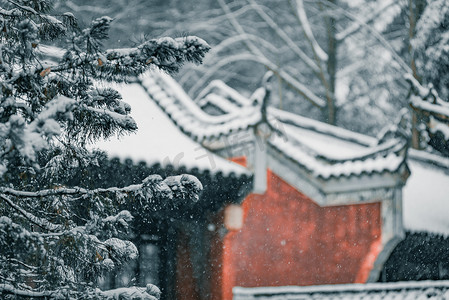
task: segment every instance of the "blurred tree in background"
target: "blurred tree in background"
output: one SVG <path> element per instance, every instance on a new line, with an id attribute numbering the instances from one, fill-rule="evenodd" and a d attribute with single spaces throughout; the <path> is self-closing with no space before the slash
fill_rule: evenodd
<path id="1" fill-rule="evenodd" d="M 272 105 L 366 134 L 375 135 L 384 124 L 391 122 L 399 109 L 407 105 L 406 96 L 410 88 L 403 78 L 404 73 L 413 73 L 417 77 L 436 83 L 439 76 L 427 74 L 433 72 L 432 63 L 423 60 L 423 43 L 433 43 L 414 36 L 426 36 L 424 24 L 435 15 L 430 12 L 423 14 L 428 2 L 424 0 L 360 0 L 356 1 L 342 0 L 300 0 L 272 1 L 260 0 L 210 1 L 200 0 L 193 3 L 174 0 L 168 1 L 125 1 L 115 0 L 109 4 L 104 1 L 95 2 L 95 9 L 86 1 L 66 1 L 65 5 L 89 20 L 102 9 L 114 18 L 118 29 L 113 34 L 112 43 L 131 45 L 138 42 L 146 32 L 154 32 L 158 35 L 177 35 L 194 34 L 204 37 L 212 45 L 212 50 L 201 67 L 186 66 L 177 78 L 193 98 L 213 79 L 220 79 L 247 95 L 256 89 L 262 75 L 268 68 L 277 75 L 277 93 L 273 93 Z M 441 9 L 439 13 L 440 19 L 431 30 L 440 32 L 440 36 L 445 30 L 444 20 L 445 10 Z M 445 6 L 445 1 L 434 1 L 431 6 Z M 444 46 L 444 39 L 439 43 Z M 434 55 L 424 55 L 428 58 Z"/>

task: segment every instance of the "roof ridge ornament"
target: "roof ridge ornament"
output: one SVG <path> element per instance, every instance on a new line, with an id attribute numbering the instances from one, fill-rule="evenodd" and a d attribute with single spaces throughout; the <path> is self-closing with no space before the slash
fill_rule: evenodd
<path id="1" fill-rule="evenodd" d="M 377 144 L 379 145 L 384 143 L 391 139 L 399 139 L 404 141 L 409 142 L 411 135 L 411 118 L 409 110 L 406 108 L 402 108 L 399 112 L 398 116 L 393 124 L 385 126 L 379 133 L 377 137 Z"/>
<path id="2" fill-rule="evenodd" d="M 253 191 L 258 194 L 264 194 L 267 188 L 267 155 L 266 150 L 267 142 L 274 128 L 269 122 L 267 116 L 267 106 L 271 91 L 270 79 L 273 77 L 273 72 L 269 71 L 264 74 L 262 81 L 262 87 L 258 88 L 253 94 L 251 98 L 255 97 L 251 105 L 260 107 L 260 119 L 253 125 L 255 142 L 254 140 L 254 156 L 252 159 L 254 174 Z"/>
<path id="3" fill-rule="evenodd" d="M 392 152 L 394 152 L 401 156 L 406 160 L 409 149 L 411 145 L 412 129 L 411 120 L 411 116 L 410 112 L 408 108 L 402 108 L 399 112 L 399 114 L 395 121 L 392 125 L 384 127 L 380 132 L 377 137 L 377 145 L 385 144 L 389 141 L 394 140 L 398 140 L 398 145 L 392 148 Z"/>
<path id="4" fill-rule="evenodd" d="M 272 89 L 272 80 L 274 77 L 274 73 L 271 71 L 267 71 L 264 75 L 261 81 L 261 87 L 256 90 L 250 97 L 253 106 L 260 106 L 260 110 L 261 114 L 260 116 L 260 120 L 253 125 L 256 137 L 257 136 L 263 137 L 265 139 L 269 138 L 273 132 L 277 134 L 282 137 L 286 134 L 280 130 L 275 126 L 271 122 L 268 118 L 267 113 L 268 102 L 270 98 Z M 275 118 L 272 114 L 271 118 Z"/>
<path id="5" fill-rule="evenodd" d="M 266 151 L 267 147 L 267 142 L 273 132 L 274 132 L 281 136 L 284 134 L 272 124 L 271 124 L 267 116 L 267 108 L 271 93 L 272 87 L 271 80 L 274 74 L 272 71 L 267 71 L 262 78 L 262 86 L 255 91 L 251 97 L 253 106 L 258 106 L 260 109 L 260 119 L 253 125 L 255 142 L 254 140 L 254 156 L 253 160 L 254 178 L 254 184 L 253 189 L 255 193 L 262 194 L 266 191 L 267 185 L 267 155 Z"/>

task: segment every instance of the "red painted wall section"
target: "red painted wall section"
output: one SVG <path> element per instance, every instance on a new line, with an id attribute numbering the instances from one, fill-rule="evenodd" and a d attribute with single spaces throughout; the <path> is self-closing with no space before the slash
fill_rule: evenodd
<path id="1" fill-rule="evenodd" d="M 231 159 L 229 159 L 233 162 L 245 167 L 247 166 L 247 160 L 245 156 L 240 156 L 242 157 L 236 157 Z"/>
<path id="2" fill-rule="evenodd" d="M 223 241 L 221 286 L 222 290 L 221 299 L 228 300 L 232 299 L 232 287 L 237 286 L 251 287 L 262 286 L 307 285 L 365 282 L 381 249 L 381 222 L 380 203 L 327 207 L 320 207 L 306 196 L 288 184 L 268 169 L 268 180 L 266 193 L 262 195 L 251 194 L 244 201 L 242 205 L 244 212 L 244 224 L 241 230 L 227 233 Z"/>

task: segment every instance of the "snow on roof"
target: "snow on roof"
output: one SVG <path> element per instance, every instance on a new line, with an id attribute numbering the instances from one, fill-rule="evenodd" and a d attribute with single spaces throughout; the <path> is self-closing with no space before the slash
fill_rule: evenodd
<path id="1" fill-rule="evenodd" d="M 437 155 L 411 149 L 410 148 L 407 161 L 411 173 L 403 190 L 403 217 L 405 229 L 413 231 L 425 231 L 449 235 L 449 220 L 447 216 L 449 209 L 449 159 Z M 297 126 L 285 124 L 284 129 L 291 138 L 300 140 L 302 144 L 327 157 L 345 159 L 356 156 L 376 147 L 369 147 L 376 139 L 358 134 L 349 138 L 350 132 L 340 128 L 298 116 L 291 116 Z M 395 169 L 400 160 L 390 154 L 377 160 L 374 158 L 366 160 L 365 166 L 358 162 L 352 164 L 344 163 L 339 169 L 345 174 L 351 172 L 357 173 L 362 171 L 362 167 L 369 170 Z M 306 161 L 310 165 L 313 157 L 304 157 L 298 161 Z M 298 156 L 300 152 L 297 147 L 290 150 Z M 330 169 L 321 167 L 322 173 Z M 286 115 L 292 113 L 282 112 Z M 311 123 L 317 125 L 312 127 Z"/>
<path id="2" fill-rule="evenodd" d="M 377 139 L 352 131 L 342 128 L 334 126 L 315 120 L 295 114 L 289 112 L 274 108 L 269 108 L 269 113 L 273 115 L 277 119 L 281 121 L 286 124 L 290 124 L 314 131 L 326 134 L 328 137 L 333 136 L 338 139 L 336 140 L 343 141 L 352 142 L 352 144 L 359 144 L 363 146 L 368 146 L 377 144 Z"/>
<path id="3" fill-rule="evenodd" d="M 138 84 L 123 85 L 115 86 L 122 96 L 124 101 L 131 106 L 131 114 L 138 126 L 138 132 L 118 138 L 113 138 L 109 140 L 97 142 L 94 146 L 106 151 L 111 156 L 116 156 L 123 159 L 130 158 L 135 161 L 145 161 L 148 165 L 161 164 L 162 166 L 173 165 L 175 168 L 184 166 L 188 171 L 196 167 L 201 171 L 208 170 L 212 173 L 222 172 L 225 176 L 233 173 L 237 175 L 250 174 L 246 169 L 236 164 L 226 160 L 210 152 L 197 143 L 185 136 L 158 106 L 149 97 L 145 90 Z"/>
<path id="4" fill-rule="evenodd" d="M 239 93 L 239 92 L 225 84 L 222 80 L 212 80 L 210 84 L 203 89 L 198 96 L 197 99 L 199 99 L 198 104 L 202 107 L 208 103 L 211 103 L 227 112 L 235 111 L 241 107 L 251 105 L 250 100 Z M 215 102 L 216 98 L 212 96 L 219 96 L 228 100 L 226 101 Z M 232 105 L 228 105 L 229 102 Z"/>
<path id="5" fill-rule="evenodd" d="M 275 139 L 271 144 L 302 166 L 311 172 L 316 177 L 327 179 L 331 177 L 340 177 L 359 176 L 363 174 L 368 174 L 388 172 L 396 172 L 404 162 L 404 158 L 394 153 L 389 153 L 385 155 L 372 156 L 365 159 L 349 159 L 331 164 L 320 161 L 315 154 L 311 153 L 300 144 L 296 144 L 290 141 L 284 142 L 279 139 Z M 324 139 L 318 141 L 318 143 L 314 143 L 313 137 L 323 138 L 321 134 L 307 136 L 306 138 L 302 137 L 300 141 L 305 141 L 305 144 L 316 146 L 321 143 L 325 143 Z M 342 149 L 338 146 L 334 148 L 332 141 L 328 141 L 326 148 L 330 151 L 339 151 L 343 153 Z"/>
<path id="6" fill-rule="evenodd" d="M 278 127 L 286 136 L 286 140 L 275 139 L 269 143 L 312 172 L 314 176 L 321 178 L 359 176 L 363 174 L 368 174 L 388 172 L 394 173 L 398 171 L 404 163 L 405 157 L 399 153 L 405 146 L 405 142 L 397 139 L 391 139 L 379 145 L 375 145 L 375 139 L 370 138 L 356 133 L 280 110 L 272 108 L 268 111 L 282 123 Z M 366 146 L 370 143 L 374 146 Z"/>
<path id="7" fill-rule="evenodd" d="M 300 142 L 318 154 L 333 160 L 349 159 L 357 156 L 361 153 L 366 153 L 367 147 L 332 136 L 313 130 L 301 127 L 293 126 L 289 124 L 284 124 L 283 127 L 288 136 Z M 333 145 L 330 148 L 329 145 Z"/>
<path id="8" fill-rule="evenodd" d="M 221 113 L 228 113 L 235 112 L 239 109 L 232 105 L 227 105 L 225 104 L 229 103 L 225 97 L 219 94 L 212 93 L 207 95 L 205 99 L 204 97 L 202 100 L 206 100 L 203 105 L 200 103 L 197 104 L 202 105 L 201 107 L 205 107 L 207 105 L 212 105 L 213 107 L 217 107 L 219 108 Z"/>
<path id="9" fill-rule="evenodd" d="M 124 137 L 122 145 L 109 144 L 109 151 L 122 157 L 131 155 L 128 149 L 133 149 L 132 158 L 136 160 L 143 159 L 155 163 L 164 163 L 177 161 L 188 168 L 211 169 L 210 156 L 216 162 L 216 170 L 240 173 L 248 171 L 215 155 L 207 156 L 204 148 L 181 133 L 179 128 L 196 140 L 226 134 L 247 128 L 260 119 L 260 108 L 251 106 L 243 108 L 229 100 L 226 104 L 240 108 L 232 112 L 217 116 L 212 116 L 201 110 L 174 80 L 166 74 L 154 73 L 143 78 L 142 83 L 145 89 L 135 85 L 120 87 L 125 100 L 134 108 L 132 114 L 141 130 L 134 136 Z M 404 162 L 404 157 L 399 154 L 397 140 L 387 140 L 384 144 L 376 145 L 377 139 L 269 107 L 268 112 L 270 120 L 280 123 L 274 125 L 286 134 L 287 138 L 270 140 L 271 145 L 291 157 L 312 174 L 321 178 L 357 176 L 386 172 L 396 172 Z M 411 150 L 408 157 L 408 163 L 412 174 L 403 189 L 404 217 L 405 228 L 409 230 L 419 230 L 449 234 L 449 222 L 445 216 L 449 208 L 449 176 L 446 171 L 449 167 L 449 160 L 422 152 Z M 154 102 L 148 98 L 153 97 Z"/>
<path id="10" fill-rule="evenodd" d="M 418 282 L 405 282 L 383 283 L 355 284 L 322 285 L 320 286 L 295 286 L 273 287 L 255 287 L 251 288 L 233 287 L 234 300 L 265 299 L 275 299 L 279 300 L 294 299 L 301 299 L 306 300 L 310 299 L 335 300 L 343 299 L 347 300 L 356 299 L 381 299 L 385 300 L 402 299 L 447 299 L 449 296 L 449 281 L 422 281 Z"/>
<path id="11" fill-rule="evenodd" d="M 193 101 L 185 92 L 174 79 L 164 73 L 158 72 L 154 72 L 149 75 L 143 77 L 141 83 L 149 95 L 166 113 L 181 130 L 196 141 L 211 140 L 216 139 L 231 132 L 242 131 L 246 130 L 252 125 L 256 123 L 260 120 L 260 111 L 257 107 L 251 106 L 247 106 L 228 114 L 214 116 L 206 113 L 197 105 Z"/>
<path id="12" fill-rule="evenodd" d="M 285 135 L 282 139 L 270 139 L 269 144 L 295 161 L 316 177 L 322 178 L 358 176 L 365 174 L 388 172 L 397 172 L 404 162 L 404 157 L 394 153 L 392 143 L 398 143 L 398 141 L 390 141 L 390 144 L 376 146 L 377 140 L 354 132 L 339 128 L 326 126 L 326 124 L 274 108 L 269 108 L 267 117 L 270 122 Z M 202 94 L 203 98 L 198 101 L 204 107 L 209 103 L 216 106 L 224 112 L 221 116 L 226 116 L 237 110 L 241 110 L 250 107 L 251 100 L 243 101 L 235 95 L 236 91 L 226 86 L 223 82 L 211 84 Z M 217 102 L 216 95 L 227 95 L 227 97 L 222 97 Z M 232 125 L 229 131 L 233 131 Z"/>

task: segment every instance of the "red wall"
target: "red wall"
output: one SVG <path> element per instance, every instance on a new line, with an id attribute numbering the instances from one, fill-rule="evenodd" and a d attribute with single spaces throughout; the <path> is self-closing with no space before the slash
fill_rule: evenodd
<path id="1" fill-rule="evenodd" d="M 213 299 L 232 300 L 232 287 L 237 286 L 251 287 L 262 286 L 307 285 L 342 283 L 365 282 L 381 247 L 381 228 L 380 203 L 327 207 L 320 207 L 303 194 L 292 187 L 268 169 L 268 179 L 267 192 L 262 195 L 251 194 L 244 201 L 242 205 L 244 212 L 244 224 L 241 230 L 228 233 L 222 241 L 223 253 L 214 249 L 212 255 L 222 260 L 219 270 L 214 271 L 222 275 L 214 279 Z"/>

